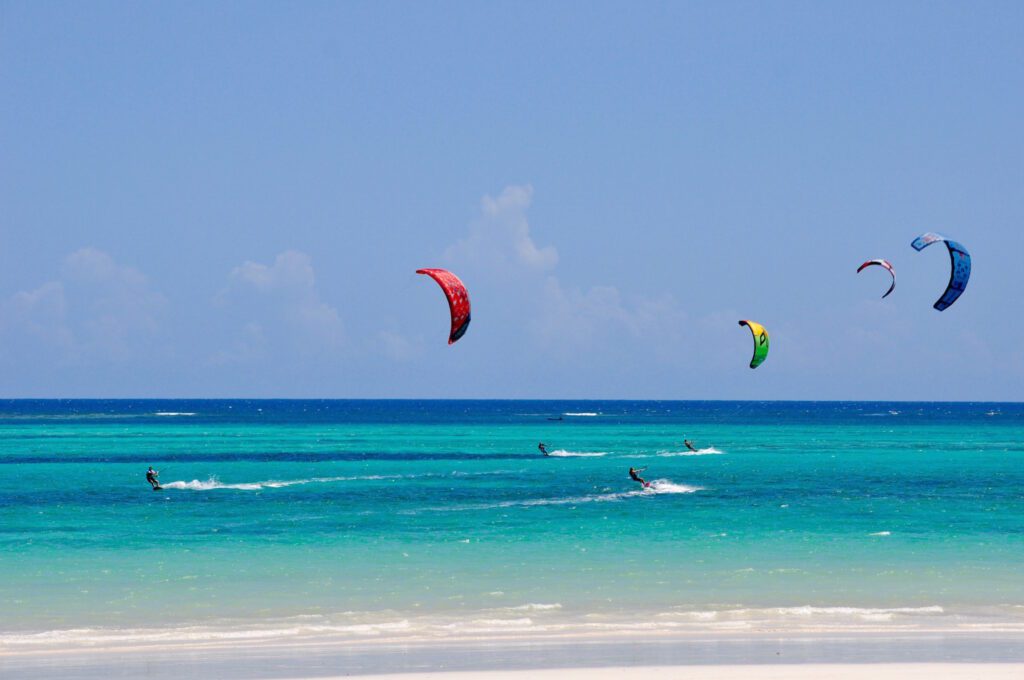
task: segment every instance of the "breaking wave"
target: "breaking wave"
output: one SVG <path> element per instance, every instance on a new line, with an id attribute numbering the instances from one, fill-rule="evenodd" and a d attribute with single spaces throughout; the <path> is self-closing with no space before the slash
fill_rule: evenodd
<path id="1" fill-rule="evenodd" d="M 529 603 L 522 605 L 505 608 L 510 611 L 549 611 L 560 610 L 563 606 L 559 603 Z"/>
<path id="2" fill-rule="evenodd" d="M 113 648 L 127 645 L 156 648 L 226 643 L 323 642 L 343 643 L 371 639 L 378 641 L 435 641 L 439 639 L 505 638 L 516 639 L 526 630 L 535 633 L 619 635 L 624 633 L 653 631 L 664 633 L 757 631 L 806 631 L 813 632 L 934 630 L 939 631 L 962 631 L 993 630 L 1018 633 L 1024 630 L 1021 614 L 1005 606 L 977 611 L 949 611 L 940 605 L 899 607 L 809 606 L 749 607 L 729 604 L 712 609 L 692 609 L 687 605 L 659 611 L 565 614 L 560 603 L 529 603 L 505 608 L 478 610 L 456 615 L 391 612 L 344 612 L 324 615 L 316 614 L 269 619 L 259 622 L 226 621 L 217 625 L 191 625 L 163 628 L 81 628 L 0 634 L 0 652 Z"/>

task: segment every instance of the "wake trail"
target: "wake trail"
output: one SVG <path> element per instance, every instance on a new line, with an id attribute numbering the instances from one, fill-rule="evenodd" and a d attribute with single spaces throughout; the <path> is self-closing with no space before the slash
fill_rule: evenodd
<path id="1" fill-rule="evenodd" d="M 554 498 L 511 500 L 492 503 L 454 506 L 443 506 L 424 508 L 423 510 L 444 512 L 457 511 L 469 511 L 521 507 L 572 505 L 588 503 L 613 502 L 632 498 L 671 494 L 690 494 L 704 489 L 700 487 L 678 484 L 666 479 L 657 479 L 650 482 L 648 487 L 628 491 Z"/>
<path id="2" fill-rule="evenodd" d="M 378 475 L 368 475 L 321 477 L 292 480 L 270 480 L 254 482 L 224 483 L 214 476 L 206 480 L 174 481 L 162 484 L 163 489 L 200 491 L 221 490 L 230 490 L 253 491 L 303 485 L 359 481 L 372 481 L 425 478 L 473 477 L 512 474 L 517 471 L 501 470 L 497 471 L 467 472 L 454 471 L 450 473 L 441 473 Z"/>
<path id="3" fill-rule="evenodd" d="M 685 494 L 692 493 L 703 490 L 703 487 L 698 487 L 675 483 L 667 479 L 655 479 L 650 482 L 650 486 L 644 489 L 643 494 L 648 495 L 673 494 Z"/>
<path id="4" fill-rule="evenodd" d="M 548 451 L 547 457 L 602 457 L 607 455 L 607 452 L 575 452 L 563 450 Z"/>
<path id="5" fill-rule="evenodd" d="M 216 478 L 210 478 L 206 480 L 178 481 L 169 482 L 161 485 L 165 489 L 204 491 L 225 489 L 251 491 L 274 488 L 280 488 L 307 484 L 326 483 L 349 481 L 360 481 L 394 479 L 402 478 L 400 475 L 371 475 L 367 476 L 325 477 L 294 480 L 273 480 L 245 483 L 222 483 Z"/>
<path id="6" fill-rule="evenodd" d="M 710 455 L 718 455 L 726 453 L 713 447 L 707 447 L 695 451 L 687 450 L 671 452 L 672 451 L 660 452 L 656 455 L 662 457 L 691 456 Z"/>

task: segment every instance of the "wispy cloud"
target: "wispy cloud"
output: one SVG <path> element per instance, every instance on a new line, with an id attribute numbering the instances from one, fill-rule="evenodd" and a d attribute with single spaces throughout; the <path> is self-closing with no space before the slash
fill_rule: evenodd
<path id="1" fill-rule="evenodd" d="M 65 257 L 58 279 L 47 282 L 35 289 L 16 293 L 5 302 L 0 326 L 8 359 L 25 360 L 32 358 L 63 364 L 126 363 L 152 354 L 160 347 L 158 342 L 166 301 L 162 295 L 152 290 L 146 277 L 136 268 L 117 263 L 109 254 L 89 246 Z"/>
<path id="2" fill-rule="evenodd" d="M 487 268 L 493 271 L 505 272 L 526 269 L 542 271 L 554 268 L 558 261 L 558 251 L 552 246 L 538 247 L 531 235 L 526 213 L 532 202 L 533 190 L 530 186 L 509 185 L 497 197 L 485 196 L 481 199 L 481 216 L 470 225 L 468 235 L 449 247 L 444 255 L 446 260 Z"/>
<path id="3" fill-rule="evenodd" d="M 512 185 L 504 188 L 496 197 L 484 196 L 481 202 L 481 215 L 470 224 L 468 235 L 446 249 L 446 260 L 469 274 L 467 283 L 474 283 L 492 299 L 501 299 L 503 314 L 511 316 L 509 333 L 518 333 L 535 349 L 564 358 L 579 352 L 624 352 L 626 347 L 642 346 L 644 352 L 659 352 L 682 341 L 685 315 L 670 295 L 626 295 L 621 292 L 614 281 L 606 281 L 588 287 L 564 283 L 557 272 L 559 253 L 553 246 L 538 244 L 527 214 L 533 199 L 533 187 Z"/>
<path id="4" fill-rule="evenodd" d="M 248 362 L 272 357 L 284 360 L 294 360 L 311 355 L 320 355 L 338 350 L 344 342 L 344 328 L 338 309 L 321 300 L 311 259 L 306 253 L 290 250 L 278 254 L 271 265 L 247 261 L 230 271 L 228 284 L 215 298 L 216 303 L 234 323 L 233 337 L 228 347 L 217 352 L 214 358 L 216 363 Z"/>

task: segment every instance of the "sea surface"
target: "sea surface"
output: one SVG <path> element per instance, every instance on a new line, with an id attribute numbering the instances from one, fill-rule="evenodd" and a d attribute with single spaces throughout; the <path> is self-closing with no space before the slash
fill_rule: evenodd
<path id="1" fill-rule="evenodd" d="M 0 401 L 0 652 L 56 646 L 160 643 L 192 640 L 421 639 L 608 633 L 638 634 L 784 630 L 919 630 L 1024 631 L 1024 404 L 980 403 L 548 401 L 279 401 L 213 400 L 20 401 Z M 152 491 L 143 476 L 148 465 L 158 468 L 163 491 Z M 628 478 L 630 465 L 652 484 L 645 490 Z M 553 454 L 544 458 L 536 448 L 542 440 Z M 692 439 L 699 452 L 685 450 L 683 438 Z"/>

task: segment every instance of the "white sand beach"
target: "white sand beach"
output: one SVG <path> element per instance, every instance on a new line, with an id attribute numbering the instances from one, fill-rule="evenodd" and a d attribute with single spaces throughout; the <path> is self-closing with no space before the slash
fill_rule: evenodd
<path id="1" fill-rule="evenodd" d="M 465 640 L 363 643 L 317 640 L 283 642 L 205 641 L 198 639 L 186 644 L 151 643 L 140 646 L 53 647 L 13 650 L 0 648 L 0 676 L 5 679 L 106 680 L 143 677 L 152 680 L 195 678 L 289 680 L 324 678 L 372 678 L 378 680 L 592 680 L 651 677 L 686 680 L 712 678 L 720 680 L 845 679 L 1024 679 L 1024 637 L 1019 633 L 855 633 L 790 632 L 758 635 L 670 636 L 657 639 L 602 637 Z"/>
<path id="2" fill-rule="evenodd" d="M 847 664 L 658 666 L 554 669 L 519 671 L 476 671 L 359 676 L 376 680 L 618 680 L 636 678 L 657 678 L 661 680 L 860 680 L 865 679 L 882 680 L 1019 680 L 1024 677 L 1024 664 Z"/>

